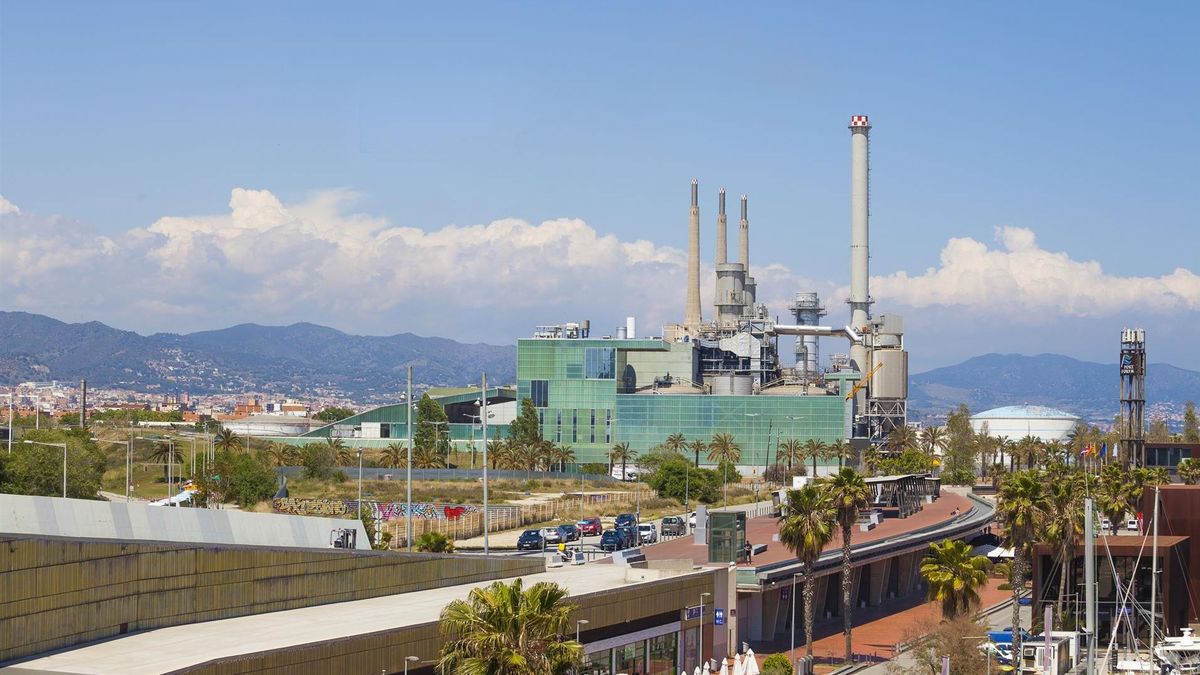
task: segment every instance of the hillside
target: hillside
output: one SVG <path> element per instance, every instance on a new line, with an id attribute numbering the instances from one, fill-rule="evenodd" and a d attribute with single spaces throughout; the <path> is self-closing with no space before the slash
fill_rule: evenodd
<path id="1" fill-rule="evenodd" d="M 87 378 L 93 386 L 123 387 L 137 390 L 199 393 L 257 391 L 288 393 L 340 393 L 357 398 L 401 390 L 404 384 L 406 366 L 413 365 L 415 382 L 432 386 L 459 386 L 476 382 L 484 370 L 496 382 L 515 381 L 515 347 L 460 343 L 449 339 L 424 337 L 406 333 L 382 337 L 350 335 L 337 330 L 308 323 L 279 326 L 244 324 L 223 329 L 182 335 L 163 333 L 144 336 L 96 322 L 70 324 L 40 315 L 18 312 L 0 312 L 0 384 L 34 380 L 71 380 Z"/>
<path id="2" fill-rule="evenodd" d="M 982 411 L 993 407 L 1026 403 L 1053 407 L 1077 414 L 1090 421 L 1110 421 L 1119 409 L 1119 377 L 1116 365 L 1087 362 L 1060 355 L 1050 354 L 1027 356 L 1012 354 L 989 354 L 969 359 L 957 365 L 939 368 L 910 376 L 909 408 L 923 415 L 942 415 L 962 401 L 973 411 Z M 1150 363 L 1146 377 L 1147 421 L 1153 412 L 1181 409 L 1185 400 L 1200 400 L 1200 373 L 1161 363 Z"/>

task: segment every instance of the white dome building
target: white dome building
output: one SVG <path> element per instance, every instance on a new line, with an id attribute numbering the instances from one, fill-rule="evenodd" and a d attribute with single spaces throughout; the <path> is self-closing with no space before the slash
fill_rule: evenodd
<path id="1" fill-rule="evenodd" d="M 1033 405 L 1019 405 L 995 408 L 970 416 L 973 431 L 980 434 L 986 422 L 988 435 L 994 437 L 1005 437 L 1015 441 L 1030 435 L 1045 442 L 1065 442 L 1068 434 L 1080 419 L 1079 417 L 1053 408 Z"/>

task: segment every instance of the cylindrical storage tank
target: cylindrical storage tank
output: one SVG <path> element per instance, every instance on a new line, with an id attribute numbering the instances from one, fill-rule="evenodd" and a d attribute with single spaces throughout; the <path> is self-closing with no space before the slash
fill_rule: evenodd
<path id="1" fill-rule="evenodd" d="M 716 308 L 718 322 L 735 322 L 742 316 L 743 310 L 745 274 L 743 266 L 739 263 L 726 263 L 716 265 L 716 295 L 714 303 Z"/>
<path id="2" fill-rule="evenodd" d="M 711 377 L 712 381 L 712 390 L 714 395 L 725 395 L 748 396 L 753 394 L 753 378 L 749 375 L 730 373 L 723 373 Z"/>
<path id="3" fill-rule="evenodd" d="M 882 364 L 880 368 L 872 375 L 870 385 L 870 394 L 871 398 L 888 399 L 902 399 L 907 398 L 908 362 L 907 351 L 899 349 L 872 350 L 872 367 Z"/>
<path id="4" fill-rule="evenodd" d="M 616 332 L 616 338 L 622 340 L 627 338 L 627 328 L 624 326 L 618 326 Z"/>

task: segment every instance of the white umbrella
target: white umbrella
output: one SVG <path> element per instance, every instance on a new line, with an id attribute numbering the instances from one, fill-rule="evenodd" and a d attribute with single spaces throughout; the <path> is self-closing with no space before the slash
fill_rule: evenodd
<path id="1" fill-rule="evenodd" d="M 721 667 L 718 675 L 730 675 L 729 670 L 728 658 L 723 658 L 721 663 Z"/>
<path id="2" fill-rule="evenodd" d="M 740 653 L 735 655 L 733 662 L 732 675 L 744 675 L 744 668 Z"/>
<path id="3" fill-rule="evenodd" d="M 701 675 L 701 666 L 697 665 L 694 670 L 694 671 L 693 675 Z"/>
<path id="4" fill-rule="evenodd" d="M 744 675 L 760 675 L 760 670 L 757 664 L 753 649 L 747 649 L 744 661 Z"/>
<path id="5" fill-rule="evenodd" d="M 703 673 L 712 673 L 709 660 L 705 659 L 704 662 L 703 669 Z"/>

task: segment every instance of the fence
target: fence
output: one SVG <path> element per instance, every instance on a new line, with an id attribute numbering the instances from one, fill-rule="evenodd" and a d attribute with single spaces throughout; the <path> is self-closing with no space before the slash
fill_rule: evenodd
<path id="1" fill-rule="evenodd" d="M 488 469 L 488 480 L 563 480 L 596 482 L 619 483 L 618 479 L 606 474 L 583 474 L 575 472 L 529 471 Z M 413 480 L 431 481 L 454 480 L 482 480 L 483 469 L 415 469 L 411 471 Z M 401 481 L 406 479 L 408 471 L 404 468 L 385 468 L 363 466 L 362 475 L 365 480 L 390 480 Z M 291 466 L 276 468 L 277 475 L 284 475 L 294 479 L 303 475 L 304 467 Z M 348 476 L 358 478 L 358 466 L 337 467 Z"/>

